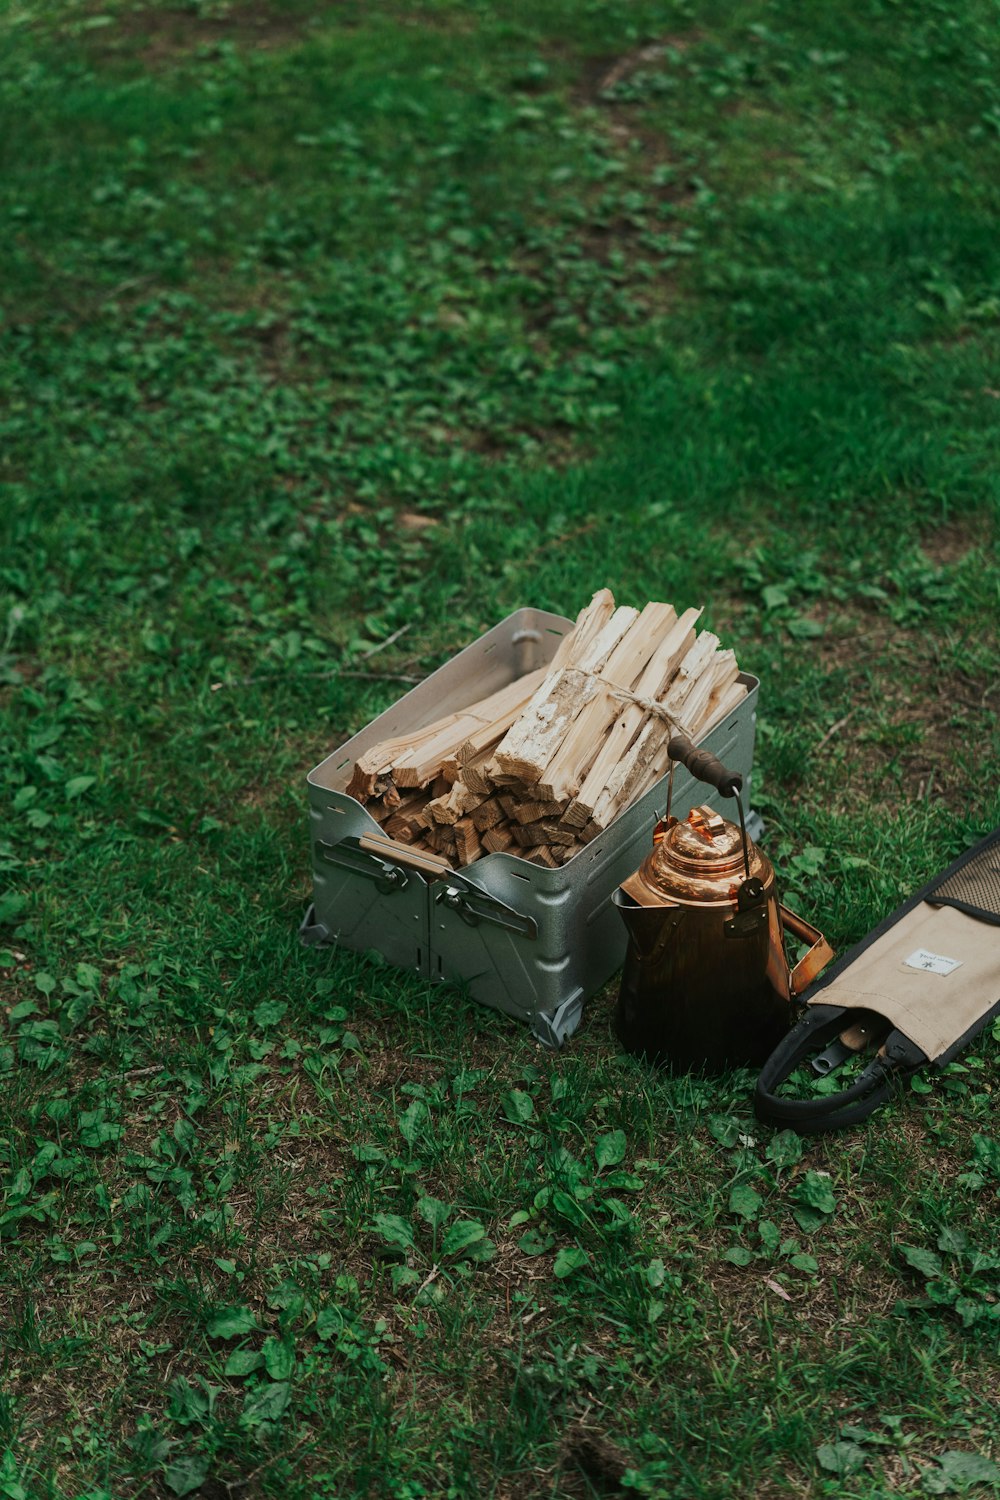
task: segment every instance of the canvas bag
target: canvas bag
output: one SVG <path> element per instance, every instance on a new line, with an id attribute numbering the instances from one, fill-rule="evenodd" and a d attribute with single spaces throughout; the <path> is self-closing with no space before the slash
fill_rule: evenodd
<path id="1" fill-rule="evenodd" d="M 806 1014 L 779 1044 L 761 1071 L 755 1094 L 756 1113 L 763 1120 L 809 1134 L 860 1122 L 888 1097 L 893 1084 L 929 1063 L 943 1069 L 1000 1011 L 1000 832 L 998 828 L 904 903 L 826 972 L 805 995 Z M 775 1092 L 813 1051 L 828 1044 L 811 1063 L 816 1074 L 825 1074 L 873 1039 L 881 1043 L 874 1059 L 851 1087 L 823 1097 L 791 1100 Z"/>

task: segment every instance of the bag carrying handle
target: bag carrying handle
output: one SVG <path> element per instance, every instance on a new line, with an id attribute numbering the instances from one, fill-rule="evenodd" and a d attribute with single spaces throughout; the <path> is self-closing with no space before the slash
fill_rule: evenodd
<path id="1" fill-rule="evenodd" d="M 855 1124 L 863 1120 L 888 1098 L 894 1083 L 907 1077 L 927 1062 L 926 1054 L 898 1030 L 892 1030 L 874 1058 L 854 1084 L 838 1092 L 817 1098 L 793 1099 L 779 1097 L 775 1091 L 815 1047 L 831 1042 L 858 1013 L 843 1007 L 814 1005 L 781 1041 L 765 1063 L 757 1082 L 754 1101 L 756 1115 L 764 1122 L 782 1125 L 804 1135 Z"/>

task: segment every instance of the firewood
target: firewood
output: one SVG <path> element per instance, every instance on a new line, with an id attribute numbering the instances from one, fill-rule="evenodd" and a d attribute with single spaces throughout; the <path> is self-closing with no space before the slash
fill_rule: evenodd
<path id="1" fill-rule="evenodd" d="M 456 846 L 456 854 L 460 865 L 465 866 L 473 862 L 481 856 L 483 851 L 478 834 L 470 818 L 462 818 L 454 826 L 454 830 Z"/>
<path id="2" fill-rule="evenodd" d="M 375 794 L 375 788 L 379 777 L 388 777 L 396 757 L 434 739 L 449 724 L 458 723 L 459 715 L 451 714 L 447 719 L 408 734 L 379 742 L 363 753 L 356 763 L 346 789 L 349 795 L 363 802 Z"/>
<path id="3" fill-rule="evenodd" d="M 693 707 L 696 697 L 696 691 L 701 675 L 709 665 L 719 644 L 718 637 L 709 631 L 703 631 L 686 654 L 667 690 L 659 700 L 665 713 L 671 717 L 676 725 L 686 732 L 691 733 L 686 710 L 690 699 Z"/>
<path id="4" fill-rule="evenodd" d="M 523 857 L 527 860 L 547 868 L 557 868 L 560 862 L 552 849 L 543 844 L 534 847 L 527 851 Z"/>
<path id="5" fill-rule="evenodd" d="M 564 636 L 548 668 L 528 674 L 468 708 L 451 713 L 418 731 L 373 745 L 353 766 L 348 786 L 390 835 L 413 848 L 425 847 L 462 866 L 488 853 L 509 851 L 552 869 L 569 861 L 666 772 L 670 735 L 681 729 L 696 742 L 735 708 L 746 693 L 733 652 L 722 649 L 712 632 L 694 633 L 700 610 L 690 609 L 679 620 L 671 605 L 652 602 L 641 611 L 618 606 L 607 589 L 597 592 Z"/>
<path id="6" fill-rule="evenodd" d="M 426 831 L 424 835 L 425 840 L 435 852 L 449 856 L 454 855 L 456 850 L 456 841 L 453 828 L 445 825 L 433 824 Z"/>
<path id="7" fill-rule="evenodd" d="M 439 823 L 453 825 L 462 817 L 468 814 L 484 800 L 484 795 L 470 790 L 462 781 L 457 781 L 445 795 L 435 798 L 427 806 L 434 820 Z"/>
<path id="8" fill-rule="evenodd" d="M 663 715 L 652 715 L 611 775 L 592 812 L 592 820 L 601 829 L 607 828 L 615 817 L 665 774 L 670 765 L 666 745 L 677 727 L 698 739 L 700 732 L 698 718 L 703 715 L 710 689 L 701 690 L 698 683 L 716 652 L 718 638 L 708 631 L 701 634 L 685 656 L 669 688 L 660 700 Z M 720 664 L 724 676 L 735 666 L 735 657 Z"/>
<path id="9" fill-rule="evenodd" d="M 384 830 L 390 837 L 409 844 L 422 825 L 420 820 L 428 804 L 428 798 L 426 793 L 421 792 L 416 795 L 401 799 L 395 810 L 384 824 Z M 372 810 L 370 804 L 368 810 Z"/>
<path id="10" fill-rule="evenodd" d="M 547 820 L 538 825 L 529 825 L 539 827 L 546 834 L 546 842 L 554 846 L 558 845 L 569 846 L 576 842 L 576 835 L 574 831 L 565 829 L 557 823 Z"/>
<path id="11" fill-rule="evenodd" d="M 502 824 L 490 828 L 484 831 L 481 841 L 484 847 L 491 852 L 500 852 L 510 849 L 514 841 L 509 824 Z"/>
<path id="12" fill-rule="evenodd" d="M 548 842 L 548 836 L 540 824 L 519 825 L 515 823 L 510 825 L 510 831 L 516 844 L 523 848 L 533 847 Z"/>
<path id="13" fill-rule="evenodd" d="M 613 774 L 594 808 L 592 821 L 601 829 L 607 828 L 617 815 L 641 796 L 667 772 L 670 763 L 667 747 L 674 730 L 673 723 L 652 716 Z M 676 700 L 683 703 L 690 694 L 686 684 L 682 684 Z M 672 696 L 669 692 L 664 703 L 669 704 Z"/>
<path id="14" fill-rule="evenodd" d="M 591 820 L 601 830 L 607 827 L 621 809 L 625 808 L 645 783 L 656 754 L 664 740 L 669 737 L 669 728 L 663 722 L 651 716 L 648 720 L 625 756 L 619 762 L 600 795 L 593 810 Z"/>
<path id="15" fill-rule="evenodd" d="M 471 813 L 473 825 L 478 831 L 483 832 L 503 821 L 505 816 L 504 811 L 499 802 L 494 796 L 479 804 Z"/>
<path id="16" fill-rule="evenodd" d="M 689 609 L 680 617 L 661 642 L 632 689 L 633 701 L 626 700 L 605 738 L 577 794 L 564 815 L 563 822 L 571 826 L 582 827 L 589 821 L 599 798 L 648 716 L 643 701 L 655 701 L 666 688 L 695 641 L 694 627 L 701 613 L 700 609 Z"/>
<path id="17" fill-rule="evenodd" d="M 676 611 L 670 605 L 654 602 L 647 605 L 611 652 L 601 672 L 602 688 L 580 710 L 548 761 L 539 780 L 549 800 L 565 801 L 579 792 L 583 776 L 598 754 L 603 738 L 621 711 L 622 699 L 614 690 L 630 690 L 640 677 L 660 643 L 677 621 Z"/>
<path id="18" fill-rule="evenodd" d="M 493 791 L 493 781 L 486 769 L 499 740 L 492 740 L 489 744 L 479 751 L 474 758 L 461 765 L 460 774 L 462 782 L 473 791 L 480 791 L 485 797 Z"/>
<path id="19" fill-rule="evenodd" d="M 714 693 L 698 732 L 701 738 L 732 712 L 747 695 L 748 691 L 746 684 L 736 681 L 728 686 L 716 699 Z"/>
<path id="20" fill-rule="evenodd" d="M 515 802 L 512 809 L 512 816 L 519 824 L 529 824 L 544 818 L 560 817 L 564 809 L 565 803 L 557 801 L 529 801 L 527 802 Z"/>
<path id="21" fill-rule="evenodd" d="M 685 713 L 692 733 L 696 739 L 701 738 L 745 696 L 747 687 L 739 682 L 739 670 L 733 652 L 719 650 L 715 655 L 707 670 L 703 673 L 702 679 L 687 699 Z"/>
<path id="22" fill-rule="evenodd" d="M 544 822 L 525 825 L 511 824 L 510 828 L 515 842 L 523 848 L 541 845 L 559 845 L 568 846 L 576 843 L 576 833 L 565 829 L 554 823 L 543 821 Z"/>
<path id="23" fill-rule="evenodd" d="M 614 597 L 609 589 L 605 588 L 596 592 L 587 606 L 579 612 L 573 627 L 563 638 L 547 670 L 546 679 L 554 679 L 566 664 L 572 655 L 579 655 L 586 651 L 592 642 L 612 617 L 615 607 Z"/>
<path id="24" fill-rule="evenodd" d="M 634 609 L 623 607 L 615 610 L 608 621 L 584 643 L 578 642 L 567 655 L 565 666 L 555 675 L 550 673 L 525 710 L 514 723 L 498 747 L 493 763 L 501 773 L 518 776 L 530 784 L 539 781 L 548 759 L 582 705 L 599 691 L 600 685 L 596 674 L 638 615 Z"/>
<path id="25" fill-rule="evenodd" d="M 372 796 L 377 778 L 377 772 L 365 770 L 359 762 L 354 765 L 351 777 L 346 788 L 346 793 L 361 803 L 367 803 Z"/>
<path id="26" fill-rule="evenodd" d="M 486 742 L 499 739 L 518 716 L 544 678 L 546 670 L 540 669 L 517 679 L 465 709 L 448 715 L 418 731 L 381 742 L 369 748 L 356 763 L 348 788 L 351 795 L 361 799 L 372 795 L 373 777 L 391 772 L 397 788 L 423 786 L 440 774 L 443 763 L 456 756 L 471 738 L 487 734 Z"/>

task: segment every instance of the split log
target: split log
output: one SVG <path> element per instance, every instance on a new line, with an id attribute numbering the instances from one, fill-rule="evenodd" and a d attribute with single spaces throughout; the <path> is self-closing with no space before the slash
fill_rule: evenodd
<path id="1" fill-rule="evenodd" d="M 496 692 L 460 711 L 452 713 L 422 729 L 379 742 L 365 751 L 355 765 L 346 791 L 358 800 L 366 801 L 375 794 L 378 778 L 391 776 L 396 788 L 424 786 L 441 773 L 441 766 L 471 741 L 486 735 L 485 743 L 500 739 L 521 712 L 545 677 L 545 670 L 541 669 L 516 679 Z"/>
<path id="2" fill-rule="evenodd" d="M 538 845 L 525 852 L 525 859 L 546 868 L 557 868 L 561 862 L 556 851 L 545 845 Z"/>
<path id="3" fill-rule="evenodd" d="M 600 674 L 601 681 L 597 692 L 582 706 L 546 764 L 539 780 L 549 801 L 565 801 L 579 793 L 584 775 L 598 754 L 605 736 L 622 708 L 621 693 L 632 689 L 649 663 L 659 645 L 678 619 L 671 605 L 653 602 L 647 605 L 609 654 Z"/>
<path id="4" fill-rule="evenodd" d="M 701 739 L 738 707 L 739 703 L 747 696 L 749 690 L 744 683 L 736 681 L 720 694 L 718 700 L 713 699 L 710 703 L 703 722 L 698 732 Z"/>
<path id="5" fill-rule="evenodd" d="M 411 843 L 423 825 L 421 820 L 430 803 L 426 792 L 421 792 L 416 796 L 400 800 L 397 807 L 384 823 L 385 832 L 389 837 L 404 843 Z M 378 814 L 373 811 L 372 804 L 368 804 L 368 811 L 378 818 Z"/>
<path id="6" fill-rule="evenodd" d="M 544 818 L 560 818 L 566 805 L 560 801 L 534 801 L 518 802 L 511 799 L 513 803 L 510 815 L 520 824 L 530 824 Z"/>
<path id="7" fill-rule="evenodd" d="M 435 798 L 428 805 L 428 810 L 436 823 L 454 825 L 461 818 L 469 814 L 485 799 L 484 794 L 472 791 L 460 779 L 450 789 L 446 795 Z"/>
<path id="8" fill-rule="evenodd" d="M 693 704 L 700 676 L 708 667 L 719 644 L 718 637 L 709 631 L 703 631 L 683 658 L 669 687 L 659 700 L 663 711 L 673 721 L 672 732 L 678 728 L 688 734 L 694 732 L 687 711 L 689 698 Z"/>
<path id="9" fill-rule="evenodd" d="M 549 758 L 561 743 L 570 725 L 583 706 L 600 691 L 601 684 L 597 674 L 638 616 L 634 609 L 622 606 L 581 652 L 574 650 L 569 656 L 565 667 L 552 679 L 547 691 L 537 693 L 525 711 L 515 722 L 497 749 L 494 762 L 500 772 L 517 776 L 529 784 L 540 781 Z"/>
<path id="10" fill-rule="evenodd" d="M 468 709 L 443 721 L 438 733 L 395 755 L 392 761 L 392 775 L 396 786 L 424 786 L 437 774 L 443 761 L 454 755 L 475 737 L 485 735 L 484 744 L 499 738 L 520 716 L 544 676 L 544 671 L 540 670 L 525 675 Z"/>
<path id="11" fill-rule="evenodd" d="M 494 796 L 484 801 L 471 812 L 473 826 L 481 833 L 503 821 L 505 817 L 504 811 L 499 802 Z"/>
<path id="12" fill-rule="evenodd" d="M 665 747 L 677 729 L 694 736 L 698 730 L 690 728 L 690 719 L 686 711 L 701 675 L 710 663 L 718 645 L 718 639 L 713 633 L 706 631 L 701 633 L 684 657 L 670 686 L 657 705 L 659 712 L 652 712 L 633 744 L 615 767 L 593 809 L 592 819 L 601 829 L 607 828 L 616 816 L 640 796 L 668 770 L 670 761 Z"/>
<path id="13" fill-rule="evenodd" d="M 456 853 L 460 865 L 465 866 L 473 862 L 482 855 L 483 849 L 477 832 L 470 818 L 462 818 L 454 826 Z"/>
<path id="14" fill-rule="evenodd" d="M 583 827 L 591 818 L 602 793 L 649 715 L 643 702 L 656 700 L 668 685 L 695 642 L 695 625 L 701 613 L 701 609 L 688 609 L 676 622 L 659 645 L 632 689 L 633 701 L 626 700 L 590 767 L 576 796 L 567 809 L 562 821 L 572 827 Z"/>
<path id="15" fill-rule="evenodd" d="M 528 848 L 548 842 L 548 836 L 541 825 L 533 824 L 523 825 L 512 823 L 510 829 L 514 842 L 522 848 Z"/>

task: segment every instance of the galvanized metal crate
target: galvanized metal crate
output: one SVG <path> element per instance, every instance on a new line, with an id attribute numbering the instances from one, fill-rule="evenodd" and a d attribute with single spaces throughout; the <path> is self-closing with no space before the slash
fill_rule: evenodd
<path id="1" fill-rule="evenodd" d="M 652 826 L 665 807 L 666 777 L 563 866 L 551 870 L 506 853 L 488 854 L 467 868 L 436 876 L 420 870 L 420 857 L 400 846 L 389 854 L 362 847 L 364 839 L 384 837 L 378 823 L 345 790 L 354 761 L 373 743 L 420 728 L 501 688 L 514 678 L 548 663 L 573 621 L 527 607 L 514 613 L 449 661 L 324 760 L 308 776 L 315 897 L 300 930 L 303 941 L 312 944 L 335 943 L 354 950 L 375 949 L 390 962 L 436 984 L 462 983 L 475 1000 L 526 1021 L 544 1044 L 557 1047 L 577 1029 L 585 1001 L 623 964 L 627 935 L 610 897 L 648 851 Z M 749 696 L 701 742 L 743 777 L 744 808 L 749 813 L 758 680 L 743 673 Z M 693 806 L 708 801 L 725 813 L 728 804 L 678 766 L 674 774 L 673 811 L 682 816 Z"/>

